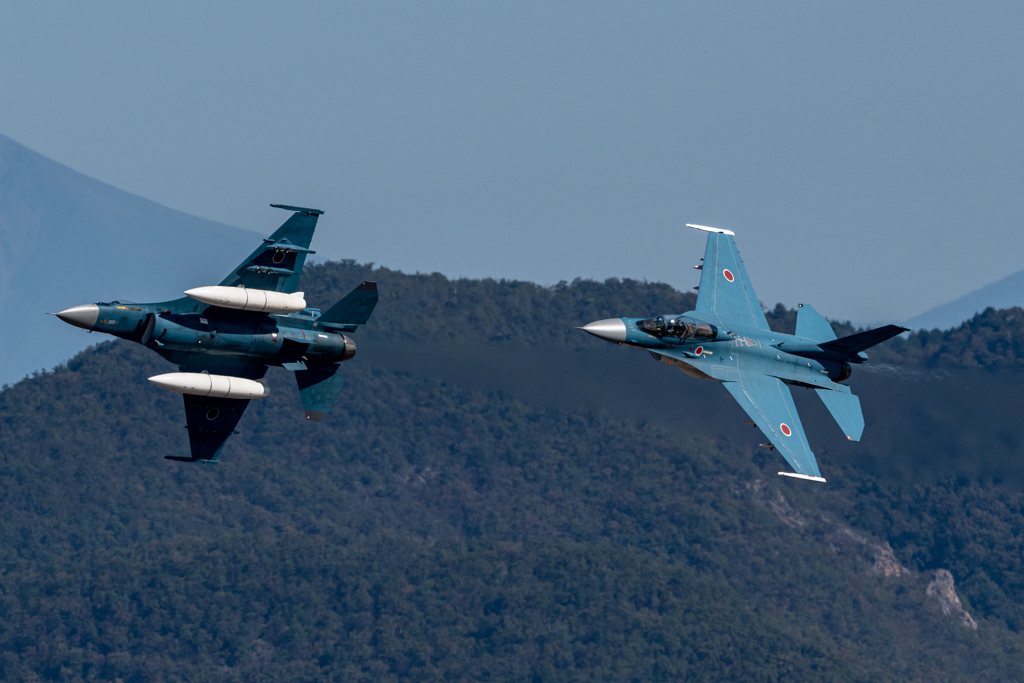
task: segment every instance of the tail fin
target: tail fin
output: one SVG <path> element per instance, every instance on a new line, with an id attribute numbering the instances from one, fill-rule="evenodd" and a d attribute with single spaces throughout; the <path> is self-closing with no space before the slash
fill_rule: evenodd
<path id="1" fill-rule="evenodd" d="M 824 389 L 816 389 L 816 392 L 822 400 L 848 439 L 852 441 L 859 441 L 864 428 L 864 420 L 859 398 L 854 394 Z"/>
<path id="2" fill-rule="evenodd" d="M 904 332 L 910 331 L 910 329 L 895 325 L 888 325 L 883 327 L 859 333 L 824 343 L 819 345 L 823 350 L 837 351 L 854 355 L 883 342 Z"/>
<path id="3" fill-rule="evenodd" d="M 378 294 L 376 282 L 365 281 L 328 310 L 318 319 L 318 323 L 323 324 L 334 325 L 354 328 L 367 322 L 378 301 Z"/>
<path id="4" fill-rule="evenodd" d="M 821 342 L 828 342 L 836 339 L 836 335 L 828 321 L 809 305 L 798 304 L 796 328 L 795 335 Z"/>

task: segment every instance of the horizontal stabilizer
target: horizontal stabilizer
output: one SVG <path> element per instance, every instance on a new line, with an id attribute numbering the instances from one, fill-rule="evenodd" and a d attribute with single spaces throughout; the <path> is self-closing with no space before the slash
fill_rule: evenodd
<path id="1" fill-rule="evenodd" d="M 797 309 L 796 336 L 814 340 L 818 342 L 828 342 L 836 339 L 836 335 L 828 321 L 809 305 L 799 304 Z"/>
<path id="2" fill-rule="evenodd" d="M 366 324 L 378 301 L 378 294 L 376 282 L 365 281 L 328 310 L 317 321 L 322 324 L 357 325 Z"/>
<path id="3" fill-rule="evenodd" d="M 318 422 L 322 420 L 338 401 L 345 378 L 338 371 L 340 366 L 336 364 L 321 366 L 310 366 L 309 369 L 296 372 L 295 375 L 307 419 Z"/>
<path id="4" fill-rule="evenodd" d="M 820 345 L 822 349 L 844 352 L 851 354 L 856 354 L 910 330 L 896 325 L 888 325 L 883 327 L 859 333 L 824 343 Z"/>
<path id="5" fill-rule="evenodd" d="M 865 426 L 861 405 L 858 397 L 853 394 L 825 389 L 816 389 L 816 391 L 848 439 L 852 441 L 859 441 Z"/>

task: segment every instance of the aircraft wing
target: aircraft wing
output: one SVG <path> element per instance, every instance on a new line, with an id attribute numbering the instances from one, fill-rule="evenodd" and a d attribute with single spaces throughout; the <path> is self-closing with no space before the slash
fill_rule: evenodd
<path id="1" fill-rule="evenodd" d="M 780 473 L 789 476 L 823 481 L 815 457 L 810 448 L 789 389 L 781 380 L 766 375 L 751 374 L 736 382 L 724 382 L 725 387 L 791 466 L 798 474 Z"/>
<path id="2" fill-rule="evenodd" d="M 163 456 L 167 459 L 185 462 L 216 462 L 221 450 L 229 437 L 235 433 L 235 429 L 249 403 L 249 399 L 234 399 L 207 397 L 188 394 L 183 394 L 187 426 L 192 457 Z M 267 366 L 259 364 L 249 364 L 241 367 L 236 363 L 218 363 L 213 359 L 201 358 L 201 366 L 180 366 L 181 372 L 199 372 L 206 371 L 212 374 L 222 374 L 256 380 L 261 378 L 267 373 Z"/>
<path id="3" fill-rule="evenodd" d="M 220 452 L 229 437 L 235 433 L 234 429 L 241 418 L 250 400 L 205 397 L 183 394 L 191 452 L 191 457 L 163 456 L 167 459 L 185 462 L 216 462 Z"/>
<path id="4" fill-rule="evenodd" d="M 306 256 L 314 252 L 309 249 L 319 216 L 323 211 L 283 205 L 270 205 L 276 208 L 294 211 L 292 216 L 228 276 L 219 284 L 223 286 L 242 286 L 249 288 L 294 293 L 297 289 Z"/>
<path id="5" fill-rule="evenodd" d="M 732 325 L 771 331 L 735 245 L 732 232 L 688 223 L 687 227 L 709 232 L 695 310 L 699 316 L 727 329 Z"/>

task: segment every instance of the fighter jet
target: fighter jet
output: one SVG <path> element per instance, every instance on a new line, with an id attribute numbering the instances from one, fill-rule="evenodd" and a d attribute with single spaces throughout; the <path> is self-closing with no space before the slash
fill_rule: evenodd
<path id="1" fill-rule="evenodd" d="M 844 382 L 852 375 L 852 365 L 868 360 L 865 350 L 908 330 L 902 326 L 890 325 L 837 339 L 829 323 L 809 305 L 798 306 L 795 336 L 771 331 L 738 252 L 731 231 L 687 223 L 689 227 L 709 233 L 703 263 L 694 267 L 701 271 L 695 311 L 647 318 L 616 318 L 593 322 L 581 328 L 595 337 L 622 345 L 647 349 L 656 360 L 673 365 L 692 377 L 720 381 L 769 440 L 768 446 L 779 451 L 795 472 L 779 472 L 780 475 L 825 483 L 804 432 L 788 386 L 814 389 L 850 441 L 859 441 L 865 427 L 859 399 Z"/>
<path id="2" fill-rule="evenodd" d="M 144 345 L 177 366 L 180 371 L 148 378 L 156 386 L 183 394 L 191 457 L 164 456 L 169 460 L 197 463 L 215 463 L 250 401 L 269 395 L 264 376 L 271 365 L 294 372 L 307 419 L 319 422 L 338 401 L 343 382 L 339 364 L 354 357 L 357 345 L 346 335 L 367 322 L 379 298 L 375 282 L 364 282 L 325 312 L 307 306 L 303 292 L 296 291 L 313 236 L 321 210 L 274 204 L 270 206 L 294 212 L 290 218 L 218 285 L 189 289 L 185 297 L 159 303 L 143 304 L 121 301 L 74 306 L 55 314 L 63 321 L 86 330 L 102 332 Z"/>

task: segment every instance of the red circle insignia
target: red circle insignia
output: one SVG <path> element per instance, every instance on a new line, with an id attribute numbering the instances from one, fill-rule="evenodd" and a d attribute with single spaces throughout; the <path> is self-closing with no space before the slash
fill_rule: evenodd
<path id="1" fill-rule="evenodd" d="M 783 423 L 779 426 L 782 432 L 786 437 L 791 436 L 792 432 L 791 428 L 790 428 L 787 424 Z"/>
<path id="2" fill-rule="evenodd" d="M 728 269 L 724 269 L 723 274 L 726 280 L 730 282 L 734 282 L 734 276 L 732 272 Z"/>
<path id="3" fill-rule="evenodd" d="M 701 355 L 703 352 L 703 346 L 699 346 L 693 351 L 695 355 Z"/>

